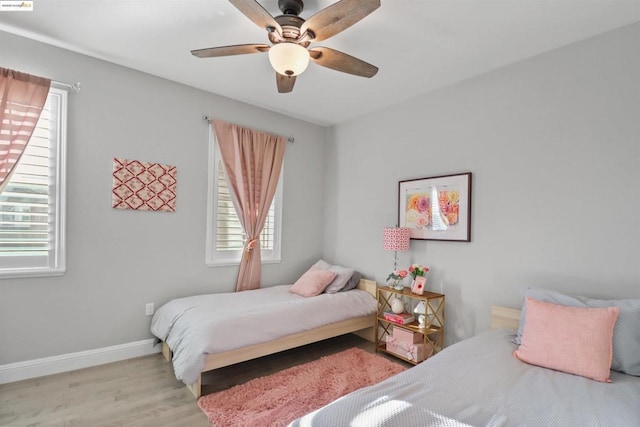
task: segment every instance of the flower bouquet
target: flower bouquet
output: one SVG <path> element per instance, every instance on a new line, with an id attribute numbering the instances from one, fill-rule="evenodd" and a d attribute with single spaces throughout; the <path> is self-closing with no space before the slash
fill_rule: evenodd
<path id="1" fill-rule="evenodd" d="M 412 276 L 415 281 L 416 277 L 422 276 L 426 276 L 426 274 L 429 270 L 429 268 L 425 266 L 423 266 L 419 264 L 412 264 L 408 269 L 409 272 Z"/>
<path id="2" fill-rule="evenodd" d="M 408 274 L 407 270 L 394 270 L 387 278 L 387 282 L 391 288 L 392 287 L 397 290 L 402 290 L 404 287 L 404 278 L 406 278 Z"/>
<path id="3" fill-rule="evenodd" d="M 412 286 L 411 288 L 412 292 L 421 295 L 423 294 L 426 283 L 426 274 L 429 270 L 428 267 L 417 264 L 412 264 L 408 270 L 413 278 Z"/>

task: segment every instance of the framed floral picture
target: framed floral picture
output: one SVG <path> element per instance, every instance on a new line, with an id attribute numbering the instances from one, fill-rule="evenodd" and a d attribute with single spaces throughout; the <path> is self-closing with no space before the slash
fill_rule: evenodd
<path id="1" fill-rule="evenodd" d="M 406 227 L 411 229 L 411 239 L 426 240 L 457 241 L 471 242 L 471 194 L 472 172 L 457 174 L 399 181 L 399 202 L 398 223 L 400 227 Z"/>

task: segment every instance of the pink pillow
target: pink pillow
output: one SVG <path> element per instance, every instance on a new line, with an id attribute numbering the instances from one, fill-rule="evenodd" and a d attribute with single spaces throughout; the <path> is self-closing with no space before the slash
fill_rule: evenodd
<path id="1" fill-rule="evenodd" d="M 619 307 L 590 308 L 569 307 L 540 301 L 527 297 L 525 301 L 526 307 L 525 323 L 520 347 L 513 353 L 515 357 L 524 362 L 535 365 L 581 376 L 603 382 L 611 382 L 609 378 L 612 358 L 612 345 L 613 331 L 619 312 Z"/>
<path id="2" fill-rule="evenodd" d="M 308 297 L 319 295 L 326 289 L 336 276 L 336 272 L 328 270 L 321 270 L 312 266 L 309 270 L 302 275 L 295 283 L 290 290 L 290 292 L 301 296 Z"/>

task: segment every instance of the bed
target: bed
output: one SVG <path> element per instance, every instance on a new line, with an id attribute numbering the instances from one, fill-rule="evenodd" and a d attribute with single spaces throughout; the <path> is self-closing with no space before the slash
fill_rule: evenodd
<path id="1" fill-rule="evenodd" d="M 421 364 L 376 385 L 358 390 L 292 422 L 289 427 L 352 426 L 374 427 L 450 426 L 640 426 L 640 377 L 610 370 L 611 384 L 521 362 L 511 354 L 519 347 L 513 342 L 521 317 L 520 310 L 502 307 L 492 307 L 492 330 L 450 346 Z M 627 319 L 632 319 L 636 330 L 633 350 L 639 350 L 637 329 L 640 308 L 636 303 L 636 309 Z"/>
<path id="2" fill-rule="evenodd" d="M 283 285 L 243 292 L 203 295 L 172 300 L 157 310 L 152 320 L 152 332 L 162 343 L 162 353 L 167 360 L 172 362 L 176 377 L 183 381 L 197 399 L 202 393 L 202 373 L 226 366 L 348 333 L 355 333 L 370 341 L 374 341 L 375 335 L 374 324 L 377 305 L 375 300 L 376 282 L 361 278 L 356 289 L 332 294 L 322 294 L 308 299 L 288 292 L 292 285 Z"/>

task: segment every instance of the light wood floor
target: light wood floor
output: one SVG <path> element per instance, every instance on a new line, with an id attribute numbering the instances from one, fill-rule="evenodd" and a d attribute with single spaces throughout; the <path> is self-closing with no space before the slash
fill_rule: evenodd
<path id="1" fill-rule="evenodd" d="M 67 427 L 119 427 L 168 426 L 211 427 L 207 419 L 198 407 L 194 398 L 181 382 L 176 380 L 170 363 L 165 362 L 160 353 L 105 365 L 8 384 L 0 385 L 0 427 L 48 426 Z M 210 394 L 245 382 L 251 379 L 269 374 L 356 346 L 374 353 L 374 345 L 352 334 L 342 336 L 213 371 L 203 376 L 203 394 Z M 399 360 L 385 355 L 395 361 Z"/>

